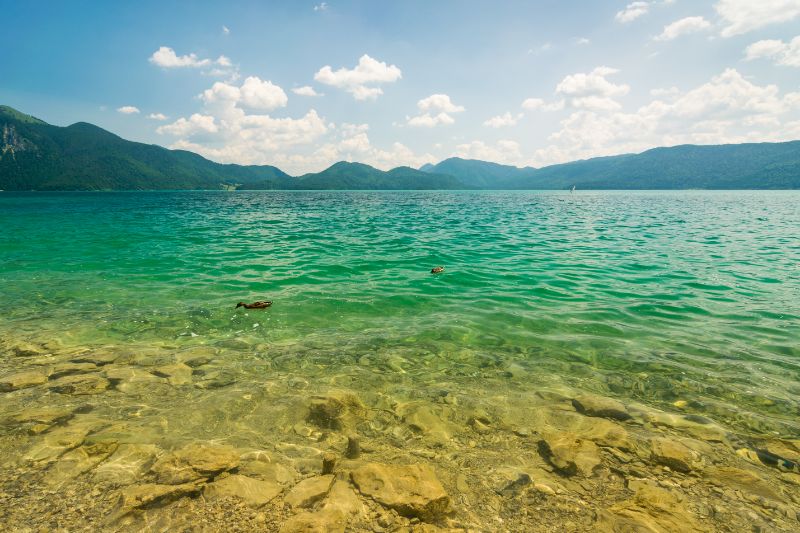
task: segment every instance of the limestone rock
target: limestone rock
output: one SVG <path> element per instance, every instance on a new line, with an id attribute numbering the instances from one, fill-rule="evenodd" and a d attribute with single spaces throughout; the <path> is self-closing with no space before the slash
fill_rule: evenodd
<path id="1" fill-rule="evenodd" d="M 44 373 L 40 371 L 26 371 L 6 376 L 0 378 L 0 392 L 8 392 L 25 388 L 33 387 L 44 383 L 48 380 L 48 376 Z"/>
<path id="2" fill-rule="evenodd" d="M 90 395 L 99 394 L 105 391 L 109 388 L 110 384 L 107 379 L 96 374 L 85 374 L 83 375 L 72 375 L 64 377 L 53 382 L 49 388 L 51 391 L 63 394 L 80 395 Z"/>
<path id="3" fill-rule="evenodd" d="M 651 443 L 652 449 L 652 459 L 658 463 L 667 466 L 673 470 L 686 473 L 692 470 L 694 465 L 698 463 L 699 458 L 696 453 L 680 442 L 676 440 L 668 438 L 654 438 Z"/>
<path id="4" fill-rule="evenodd" d="M 187 495 L 198 493 L 202 485 L 201 483 L 188 483 L 176 485 L 142 484 L 126 488 L 121 491 L 115 508 L 114 514 L 118 517 L 127 514 L 136 509 L 146 508 L 154 505 L 166 503 Z"/>
<path id="5" fill-rule="evenodd" d="M 326 475 L 317 477 L 305 479 L 293 487 L 285 497 L 285 501 L 293 508 L 304 507 L 309 507 L 324 498 L 328 493 L 334 480 L 334 475 Z"/>
<path id="6" fill-rule="evenodd" d="M 366 512 L 365 507 L 352 488 L 347 480 L 341 479 L 337 479 L 331 488 L 323 504 L 322 509 L 327 510 L 337 510 L 342 512 L 345 516 L 356 515 L 364 515 Z"/>
<path id="7" fill-rule="evenodd" d="M 90 470 L 110 456 L 116 450 L 118 445 L 116 442 L 110 441 L 83 445 L 64 454 L 48 471 L 45 480 L 51 487 L 58 487 L 73 480 L 80 475 Z"/>
<path id="8" fill-rule="evenodd" d="M 323 510 L 316 512 L 307 512 L 301 513 L 287 520 L 280 530 L 280 533 L 342 533 L 345 531 L 346 521 L 344 514 L 340 511 L 336 510 Z"/>
<path id="9" fill-rule="evenodd" d="M 451 408 L 444 406 L 434 406 L 427 404 L 412 404 L 398 408 L 399 414 L 403 420 L 412 430 L 423 435 L 434 442 L 444 444 L 450 441 L 455 431 L 455 427 L 446 420 L 447 416 L 447 412 Z"/>
<path id="10" fill-rule="evenodd" d="M 81 445 L 84 441 L 89 432 L 89 428 L 80 426 L 65 426 L 67 427 L 58 428 L 44 435 L 44 437 L 28 450 L 24 457 L 27 462 L 36 463 L 47 463 L 55 460 L 68 451 Z"/>
<path id="11" fill-rule="evenodd" d="M 532 480 L 529 474 L 519 469 L 511 467 L 502 467 L 492 471 L 492 489 L 498 494 L 504 496 L 512 496 L 516 494 L 525 487 L 531 484 Z"/>
<path id="12" fill-rule="evenodd" d="M 152 374 L 158 377 L 165 378 L 171 385 L 176 386 L 191 384 L 193 371 L 191 367 L 181 363 L 174 364 L 156 367 L 150 370 Z"/>
<path id="13" fill-rule="evenodd" d="M 600 513 L 600 524 L 599 530 L 607 531 L 652 531 L 656 532 L 667 531 L 706 531 L 694 518 L 692 514 L 685 506 L 679 494 L 656 486 L 654 482 L 647 480 L 633 480 L 627 485 L 634 493 L 632 498 L 613 505 Z"/>
<path id="14" fill-rule="evenodd" d="M 179 450 L 166 455 L 157 461 L 151 469 L 156 476 L 158 482 L 162 484 L 182 484 L 204 478 L 211 478 L 223 472 L 236 468 L 239 464 L 239 456 L 235 449 L 229 446 L 221 446 L 201 444 L 191 444 Z"/>
<path id="15" fill-rule="evenodd" d="M 759 476 L 754 472 L 733 467 L 714 467 L 707 469 L 704 473 L 710 482 L 721 487 L 735 488 L 743 492 L 778 501 L 784 501 L 784 498 L 780 494 L 778 486 L 770 483 Z"/>
<path id="16" fill-rule="evenodd" d="M 205 486 L 203 494 L 206 499 L 212 500 L 227 497 L 234 497 L 243 500 L 248 506 L 256 508 L 264 505 L 276 497 L 282 491 L 282 487 L 278 484 L 274 482 L 258 480 L 243 475 L 233 474 L 217 480 Z"/>
<path id="17" fill-rule="evenodd" d="M 538 447 L 540 455 L 558 470 L 562 474 L 568 476 L 579 474 L 586 477 L 592 476 L 595 468 L 601 463 L 599 450 L 594 442 L 580 438 L 573 434 L 563 433 L 558 435 L 548 436 L 538 442 Z"/>
<path id="18" fill-rule="evenodd" d="M 311 398 L 309 409 L 308 420 L 322 428 L 339 430 L 351 427 L 360 419 L 366 415 L 366 410 L 360 400 L 354 394 L 345 392 L 333 392 L 323 396 L 315 396 Z"/>
<path id="19" fill-rule="evenodd" d="M 155 459 L 158 450 L 157 446 L 150 444 L 121 444 L 116 450 L 113 455 L 94 469 L 93 476 L 95 481 L 110 483 L 117 485 L 127 485 L 135 483 L 145 474 Z"/>
<path id="20" fill-rule="evenodd" d="M 372 498 L 383 505 L 393 509 L 404 516 L 415 517 L 430 521 L 435 520 L 447 512 L 450 504 L 450 499 L 432 469 L 425 465 L 412 465 L 404 466 L 370 463 L 351 472 L 352 481 L 361 493 Z"/>
<path id="21" fill-rule="evenodd" d="M 620 402 L 611 398 L 593 395 L 581 395 L 572 400 L 573 407 L 579 412 L 587 416 L 610 418 L 622 421 L 632 418 L 625 406 Z"/>
<path id="22" fill-rule="evenodd" d="M 60 363 L 53 366 L 50 378 L 52 381 L 66 376 L 91 372 L 97 369 L 96 364 L 89 362 L 68 362 L 66 363 Z"/>
<path id="23" fill-rule="evenodd" d="M 29 357 L 43 355 L 47 352 L 44 347 L 32 343 L 21 341 L 17 341 L 10 348 L 11 354 L 18 357 Z"/>
<path id="24" fill-rule="evenodd" d="M 26 409 L 12 416 L 11 421 L 18 424 L 31 423 L 51 425 L 65 422 L 69 420 L 74 416 L 76 409 L 68 407 L 41 407 Z"/>

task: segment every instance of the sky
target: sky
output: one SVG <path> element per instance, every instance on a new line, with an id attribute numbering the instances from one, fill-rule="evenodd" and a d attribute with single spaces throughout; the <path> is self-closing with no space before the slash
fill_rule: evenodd
<path id="1" fill-rule="evenodd" d="M 590 157 L 638 152 L 657 146 L 800 140 L 800 0 L 739 0 L 361 1 L 273 1 L 181 2 L 141 0 L 134 2 L 0 0 L 0 102 L 59 126 L 88 121 L 130 140 L 189 150 L 219 162 L 275 165 L 292 174 L 319 171 L 340 160 L 364 162 L 383 169 L 404 165 L 415 167 L 454 156 L 536 167 Z"/>

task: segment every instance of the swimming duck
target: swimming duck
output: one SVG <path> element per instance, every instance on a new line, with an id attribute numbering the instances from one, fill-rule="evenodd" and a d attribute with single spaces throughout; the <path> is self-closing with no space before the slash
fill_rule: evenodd
<path id="1" fill-rule="evenodd" d="M 431 271 L 431 273 L 436 274 L 443 272 L 446 269 L 442 266 L 436 266 L 438 267 L 434 267 Z"/>
<path id="2" fill-rule="evenodd" d="M 236 308 L 243 307 L 247 309 L 262 309 L 270 307 L 272 305 L 272 301 L 257 301 L 249 304 L 242 302 L 237 303 Z"/>

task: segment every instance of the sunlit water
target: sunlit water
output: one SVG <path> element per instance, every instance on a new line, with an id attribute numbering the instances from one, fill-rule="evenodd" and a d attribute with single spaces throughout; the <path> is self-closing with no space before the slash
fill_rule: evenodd
<path id="1" fill-rule="evenodd" d="M 55 341 L 66 347 L 142 346 L 175 350 L 201 345 L 217 347 L 235 371 L 256 380 L 265 360 L 289 373 L 332 374 L 349 366 L 428 379 L 456 375 L 464 384 L 473 376 L 477 387 L 485 369 L 522 368 L 534 375 L 557 377 L 571 385 L 663 407 L 688 397 L 692 409 L 741 431 L 798 438 L 800 381 L 800 193 L 796 192 L 294 192 L 0 193 L 0 336 Z M 234 310 L 237 301 L 274 300 L 272 309 L 257 311 Z M 437 264 L 447 267 L 442 275 L 429 274 Z"/>

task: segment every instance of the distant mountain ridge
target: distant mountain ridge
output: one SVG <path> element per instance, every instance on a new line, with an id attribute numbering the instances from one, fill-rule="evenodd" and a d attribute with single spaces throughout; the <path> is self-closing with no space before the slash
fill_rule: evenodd
<path id="1" fill-rule="evenodd" d="M 174 189 L 335 189 L 393 190 L 412 189 L 564 189 L 575 186 L 579 189 L 675 189 L 694 188 L 717 189 L 800 189 L 800 141 L 706 146 L 688 145 L 648 150 L 642 153 L 596 158 L 540 168 L 510 166 L 484 161 L 452 158 L 416 169 L 404 167 L 383 171 L 361 163 L 339 162 L 320 172 L 293 177 L 274 166 L 218 164 L 191 152 L 129 141 L 91 124 L 81 122 L 65 127 L 54 126 L 6 106 L 0 106 L 0 190 L 151 190 Z"/>

